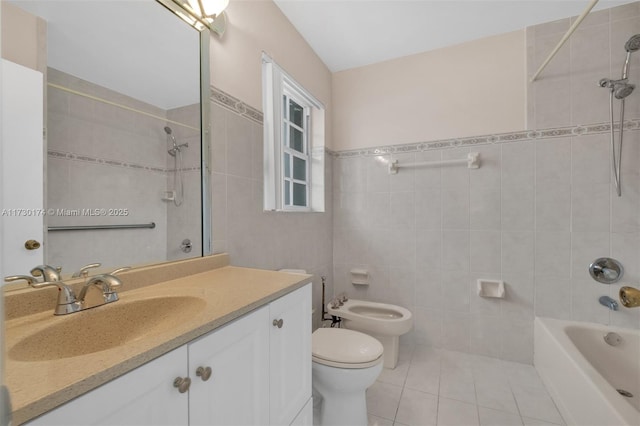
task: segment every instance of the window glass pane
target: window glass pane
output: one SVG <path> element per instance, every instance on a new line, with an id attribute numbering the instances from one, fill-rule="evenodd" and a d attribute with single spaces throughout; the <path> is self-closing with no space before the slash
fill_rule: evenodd
<path id="1" fill-rule="evenodd" d="M 293 183 L 293 205 L 298 206 L 307 206 L 306 195 L 306 185 L 297 183 Z"/>
<path id="2" fill-rule="evenodd" d="M 290 100 L 289 117 L 290 121 L 299 126 L 299 127 L 303 127 L 303 107 L 298 104 L 292 100 Z"/>
<path id="3" fill-rule="evenodd" d="M 290 196 L 290 181 L 285 180 L 284 199 L 284 204 L 287 205 L 291 205 Z"/>
<path id="4" fill-rule="evenodd" d="M 289 144 L 290 142 L 290 147 L 295 150 L 302 153 L 304 152 L 303 145 L 303 133 L 300 131 L 292 127 L 290 127 L 290 137 Z"/>
<path id="5" fill-rule="evenodd" d="M 297 157 L 293 156 L 293 175 L 294 179 L 307 181 L 306 180 L 306 161 Z"/>
<path id="6" fill-rule="evenodd" d="M 286 153 L 284 155 L 284 176 L 288 178 L 290 178 L 290 154 Z M 294 177 L 295 175 L 295 168 L 294 170 Z M 294 163 L 294 168 L 295 166 L 295 161 Z"/>

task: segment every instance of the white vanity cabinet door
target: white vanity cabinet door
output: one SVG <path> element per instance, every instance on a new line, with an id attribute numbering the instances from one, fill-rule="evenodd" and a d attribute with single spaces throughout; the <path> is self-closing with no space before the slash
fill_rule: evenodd
<path id="1" fill-rule="evenodd" d="M 310 399 L 312 390 L 311 377 L 311 293 L 311 283 L 270 303 L 271 322 L 270 339 L 270 425 L 289 425 Z"/>
<path id="2" fill-rule="evenodd" d="M 172 351 L 45 414 L 29 422 L 29 426 L 44 425 L 48 426 L 95 425 L 121 425 L 154 426 L 158 425 L 175 426 L 188 424 L 188 393 L 181 394 L 173 385 L 173 380 L 177 377 L 187 377 L 186 361 L 188 349 L 184 346 Z"/>
<path id="3" fill-rule="evenodd" d="M 189 374 L 192 380 L 189 396 L 189 410 L 190 425 L 267 425 L 269 421 L 269 307 L 265 306 L 236 320 L 189 344 Z M 196 375 L 197 367 L 211 367 L 211 377 L 206 381 Z"/>

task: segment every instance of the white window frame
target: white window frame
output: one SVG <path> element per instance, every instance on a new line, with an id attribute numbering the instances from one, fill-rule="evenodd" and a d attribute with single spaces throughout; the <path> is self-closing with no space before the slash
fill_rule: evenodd
<path id="1" fill-rule="evenodd" d="M 262 57 L 263 71 L 264 154 L 264 210 L 271 211 L 300 212 L 324 211 L 324 106 L 271 59 L 267 54 L 263 53 Z M 303 124 L 302 128 L 289 120 L 289 99 L 303 108 Z M 293 205 L 293 183 L 305 184 L 306 189 L 306 206 Z M 303 153 L 289 147 L 289 138 L 291 127 L 303 132 Z M 296 180 L 293 176 L 293 157 L 305 160 L 306 169 L 305 174 L 306 180 Z M 290 154 L 289 177 L 285 177 L 284 154 Z M 290 181 L 289 205 L 285 204 L 285 181 Z M 283 98 L 287 99 L 287 113 L 283 113 L 285 102 Z"/>

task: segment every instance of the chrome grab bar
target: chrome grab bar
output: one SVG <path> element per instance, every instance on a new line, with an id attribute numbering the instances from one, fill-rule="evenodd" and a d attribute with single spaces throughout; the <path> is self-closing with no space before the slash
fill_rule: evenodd
<path id="1" fill-rule="evenodd" d="M 91 225 L 69 226 L 52 226 L 48 227 L 48 231 L 66 231 L 89 230 L 95 230 L 118 229 L 128 229 L 145 228 L 154 229 L 156 226 L 155 222 L 144 224 L 135 224 L 113 225 Z"/>

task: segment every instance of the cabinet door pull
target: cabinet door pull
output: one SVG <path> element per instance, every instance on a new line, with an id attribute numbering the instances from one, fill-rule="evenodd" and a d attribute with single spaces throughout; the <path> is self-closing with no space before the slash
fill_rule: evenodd
<path id="1" fill-rule="evenodd" d="M 179 393 L 184 393 L 188 391 L 191 383 L 191 379 L 187 377 L 184 378 L 180 377 L 176 377 L 173 383 L 173 387 L 178 388 Z"/>
<path id="2" fill-rule="evenodd" d="M 282 328 L 283 324 L 283 319 L 277 319 L 279 320 L 274 319 L 272 323 L 274 327 L 275 326 L 279 328 Z"/>
<path id="3" fill-rule="evenodd" d="M 212 373 L 212 369 L 209 367 L 203 367 L 201 366 L 196 369 L 196 376 L 197 376 L 201 377 L 202 381 L 206 381 L 210 378 Z"/>

